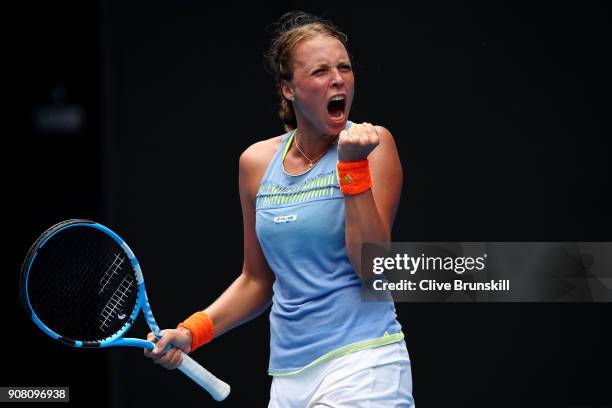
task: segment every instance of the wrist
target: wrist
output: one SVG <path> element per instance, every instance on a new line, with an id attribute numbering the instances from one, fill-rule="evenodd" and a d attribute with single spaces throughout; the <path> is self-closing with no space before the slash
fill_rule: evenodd
<path id="1" fill-rule="evenodd" d="M 367 159 L 349 162 L 338 161 L 337 165 L 338 179 L 342 193 L 346 195 L 355 195 L 360 194 L 370 189 L 372 185 L 369 168 L 369 163 Z"/>
<path id="2" fill-rule="evenodd" d="M 200 311 L 193 314 L 187 319 L 178 325 L 177 329 L 180 330 L 191 339 L 191 351 L 192 351 L 211 341 L 214 336 L 214 326 L 212 321 L 204 312 Z"/>
<path id="3" fill-rule="evenodd" d="M 188 338 L 189 342 L 190 344 L 192 339 L 192 334 L 190 330 L 185 327 L 181 326 L 180 326 L 175 330 L 177 330 L 179 334 Z"/>

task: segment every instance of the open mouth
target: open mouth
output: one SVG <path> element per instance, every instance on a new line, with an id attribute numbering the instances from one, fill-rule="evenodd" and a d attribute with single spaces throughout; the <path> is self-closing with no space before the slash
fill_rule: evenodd
<path id="1" fill-rule="evenodd" d="M 330 115 L 333 120 L 342 120 L 344 116 L 345 106 L 345 97 L 342 95 L 337 95 L 330 100 L 327 106 L 327 109 Z"/>

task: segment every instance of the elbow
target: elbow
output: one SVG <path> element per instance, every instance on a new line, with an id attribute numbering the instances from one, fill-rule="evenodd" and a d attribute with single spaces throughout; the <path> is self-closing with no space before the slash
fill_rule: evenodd
<path id="1" fill-rule="evenodd" d="M 387 245 L 391 243 L 391 233 L 390 229 L 385 226 L 381 226 L 366 238 L 360 240 L 360 246 L 364 243 L 374 243 L 378 244 Z"/>
<path id="2" fill-rule="evenodd" d="M 387 228 L 384 228 L 381 234 L 380 241 L 379 239 L 378 243 L 387 245 L 391 243 L 392 241 L 391 235 L 391 231 Z"/>

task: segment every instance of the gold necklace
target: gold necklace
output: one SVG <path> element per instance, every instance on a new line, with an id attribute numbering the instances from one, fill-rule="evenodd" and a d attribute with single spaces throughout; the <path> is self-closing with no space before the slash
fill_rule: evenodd
<path id="1" fill-rule="evenodd" d="M 298 137 L 294 137 L 295 141 L 295 145 L 297 149 L 302 155 L 305 158 L 309 161 L 309 169 L 313 167 L 315 162 L 319 160 L 329 149 L 331 145 L 326 148 L 323 152 L 323 153 L 313 160 L 312 160 L 307 156 L 305 154 L 300 148 L 298 144 L 297 138 Z M 296 136 L 297 136 L 297 130 L 296 132 Z"/>

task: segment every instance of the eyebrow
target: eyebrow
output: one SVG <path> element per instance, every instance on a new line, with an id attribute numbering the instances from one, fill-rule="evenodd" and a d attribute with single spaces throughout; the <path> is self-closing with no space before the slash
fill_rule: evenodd
<path id="1" fill-rule="evenodd" d="M 330 66 L 339 65 L 351 65 L 350 61 L 343 60 L 343 61 L 338 62 L 337 64 L 321 63 L 316 64 L 309 68 L 308 69 L 309 71 L 313 69 L 325 68 L 329 68 Z"/>

